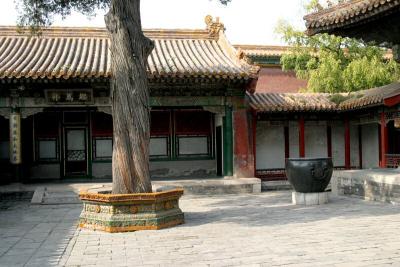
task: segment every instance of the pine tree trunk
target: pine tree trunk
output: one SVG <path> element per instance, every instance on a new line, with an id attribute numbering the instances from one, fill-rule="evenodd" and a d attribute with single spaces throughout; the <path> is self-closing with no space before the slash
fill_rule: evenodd
<path id="1" fill-rule="evenodd" d="M 152 191 L 149 170 L 149 151 L 150 129 L 149 116 L 150 112 L 149 103 L 149 93 L 146 66 L 148 56 L 153 48 L 153 42 L 144 36 L 141 26 L 140 11 L 140 0 L 111 0 L 109 13 L 105 17 L 106 25 L 110 35 L 111 65 L 112 74 L 111 85 L 111 90 L 114 136 L 112 166 L 113 184 L 112 194 L 143 193 Z"/>

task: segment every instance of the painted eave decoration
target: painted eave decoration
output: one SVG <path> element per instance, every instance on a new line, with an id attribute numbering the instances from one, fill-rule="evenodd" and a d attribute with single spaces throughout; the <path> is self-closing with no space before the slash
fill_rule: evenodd
<path id="1" fill-rule="evenodd" d="M 347 0 L 340 4 L 327 8 L 315 13 L 310 14 L 304 17 L 305 21 L 306 21 L 307 33 L 311 35 L 323 32 L 329 32 L 339 28 L 364 22 L 390 13 L 400 8 L 400 0 Z"/>
<path id="2" fill-rule="evenodd" d="M 274 112 L 336 112 L 353 110 L 376 106 L 392 106 L 400 103 L 400 83 L 398 82 L 384 86 L 356 92 L 335 94 L 321 93 L 256 93 L 247 93 L 247 97 L 249 101 L 251 108 L 257 112 L 265 113 Z"/>
<path id="3" fill-rule="evenodd" d="M 111 76 L 109 40 L 106 28 L 76 28 L 54 27 L 43 29 L 39 36 L 33 36 L 29 33 L 20 33 L 16 27 L 0 27 L 0 79 L 40 79 L 107 78 Z M 206 18 L 207 30 L 165 30 L 161 29 L 145 30 L 144 34 L 154 41 L 155 47 L 148 59 L 148 75 L 150 79 L 177 78 L 205 78 L 216 79 L 249 80 L 256 78 L 259 68 L 248 63 L 232 45 L 227 40 L 224 33 L 224 25 L 208 15 Z"/>

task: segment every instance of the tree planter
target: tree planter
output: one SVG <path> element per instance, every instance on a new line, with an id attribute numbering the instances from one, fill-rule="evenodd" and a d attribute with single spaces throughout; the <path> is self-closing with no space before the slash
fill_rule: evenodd
<path id="1" fill-rule="evenodd" d="M 112 194 L 109 192 L 82 192 L 78 195 L 83 202 L 83 210 L 80 216 L 79 227 L 108 232 L 124 232 L 142 230 L 156 230 L 174 226 L 184 223 L 184 215 L 179 206 L 179 200 L 183 193 L 183 189 L 175 189 L 162 192 L 150 193 L 128 194 Z"/>
<path id="2" fill-rule="evenodd" d="M 332 175 L 333 169 L 333 164 L 331 158 L 289 158 L 286 162 L 286 174 L 290 183 L 291 183 L 294 188 L 296 192 L 307 193 L 315 193 L 324 192 L 326 188 L 330 181 Z"/>

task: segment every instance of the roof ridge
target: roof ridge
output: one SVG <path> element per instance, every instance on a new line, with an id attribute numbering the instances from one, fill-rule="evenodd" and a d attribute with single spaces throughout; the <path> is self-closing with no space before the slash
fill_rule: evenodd
<path id="1" fill-rule="evenodd" d="M 57 37 L 79 37 L 83 36 L 90 37 L 92 36 L 97 37 L 108 37 L 108 33 L 105 27 L 72 27 L 56 26 L 52 26 L 41 29 L 40 35 L 44 36 Z M 144 29 L 143 31 L 146 36 L 153 38 L 158 38 L 183 39 L 181 38 L 190 39 L 215 39 L 215 37 L 210 35 L 208 29 L 167 29 L 156 28 L 152 29 Z M 0 36 L 22 36 L 30 34 L 28 28 L 21 28 L 17 26 L 0 26 Z"/>
<path id="2" fill-rule="evenodd" d="M 250 44 L 234 44 L 233 46 L 237 48 L 248 49 L 288 49 L 293 48 L 293 46 L 283 45 L 268 45 Z"/>
<path id="3" fill-rule="evenodd" d="M 99 77 L 108 78 L 110 74 L 109 59 L 109 35 L 105 27 L 47 27 L 41 32 L 42 38 L 29 38 L 34 36 L 25 27 L 25 33 L 19 34 L 17 26 L 0 26 L 0 38 L 3 48 L 1 52 L 7 61 L 6 66 L 0 66 L 0 79 L 39 78 L 46 78 L 50 79 L 62 77 L 65 79 L 77 77 Z M 225 36 L 222 24 L 207 17 L 208 25 L 207 29 L 199 30 L 177 29 L 178 30 L 160 29 L 144 30 L 144 34 L 155 42 L 156 47 L 148 59 L 148 69 L 149 77 L 201 77 L 240 80 L 246 81 L 256 78 L 259 68 L 247 62 L 229 42 Z M 72 49 L 77 45 L 82 45 L 81 49 L 70 51 L 68 57 L 54 57 L 55 53 L 59 53 L 61 46 L 65 49 Z M 40 66 L 33 70 L 28 62 L 40 58 L 44 57 L 40 62 Z M 82 59 L 82 52 L 95 58 L 86 61 Z M 18 51 L 18 56 L 9 56 L 10 51 Z M 202 64 L 208 60 L 202 56 L 213 58 L 210 63 Z M 82 62 L 79 65 L 75 64 L 71 65 L 73 60 Z M 34 50 L 26 53 L 34 43 Z M 54 58 L 58 65 L 50 64 Z M 97 64 L 91 64 L 92 60 L 98 60 Z M 194 65 L 193 72 L 187 72 Z M 189 64 L 181 65 L 183 61 Z"/>

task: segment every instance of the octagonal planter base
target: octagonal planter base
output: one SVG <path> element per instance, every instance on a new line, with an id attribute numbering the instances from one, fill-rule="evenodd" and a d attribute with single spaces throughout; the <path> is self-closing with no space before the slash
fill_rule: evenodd
<path id="1" fill-rule="evenodd" d="M 174 226 L 184 223 L 184 215 L 179 206 L 179 200 L 183 193 L 183 189 L 175 189 L 162 192 L 135 194 L 112 194 L 109 192 L 81 192 L 79 196 L 83 203 L 83 209 L 80 216 L 79 227 L 84 228 L 109 232 L 125 232 L 141 230 L 156 230 Z"/>

